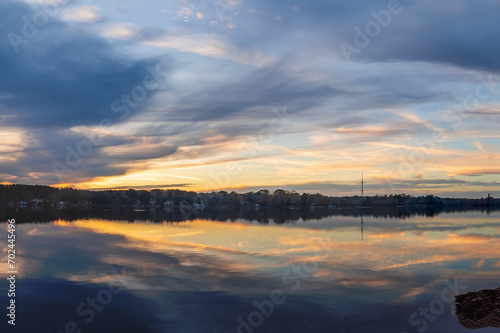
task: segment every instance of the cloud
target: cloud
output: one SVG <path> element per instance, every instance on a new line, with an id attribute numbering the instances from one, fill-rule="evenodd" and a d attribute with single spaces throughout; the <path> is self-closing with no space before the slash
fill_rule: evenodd
<path id="1" fill-rule="evenodd" d="M 364 126 L 356 128 L 344 127 L 340 127 L 334 130 L 339 134 L 358 135 L 378 136 L 383 137 L 408 133 L 409 128 L 406 128 L 404 123 L 393 123 L 388 126 Z"/>
<path id="2" fill-rule="evenodd" d="M 483 151 L 484 151 L 484 147 L 482 143 L 478 141 L 472 143 L 474 144 L 474 145 L 478 150 Z"/>
<path id="3" fill-rule="evenodd" d="M 490 43 L 500 32 L 495 12 L 500 9 L 500 3 L 491 1 L 474 3 L 464 0 L 445 0 L 438 3 L 430 1 L 421 1 L 410 3 L 402 3 L 402 13 L 392 16 L 390 23 L 383 27 L 378 35 L 370 39 L 369 45 L 353 58 L 363 62 L 396 61 L 444 63 L 463 68 L 500 72 L 500 60 L 495 56 L 500 50 L 500 46 Z M 334 13 L 334 16 L 343 16 L 339 24 L 344 41 L 354 45 L 354 26 L 364 30 L 367 23 L 375 19 L 369 15 L 371 10 L 378 12 L 386 9 L 387 2 L 371 2 L 364 5 L 358 2 L 340 5 L 333 4 L 325 8 L 325 13 Z M 334 12 L 332 7 L 340 7 Z"/>
<path id="4" fill-rule="evenodd" d="M 11 182 L 19 183 L 42 184 L 73 183 L 87 181 L 97 177 L 108 177 L 120 175 L 124 175 L 135 168 L 139 168 L 142 162 L 156 159 L 171 155 L 177 151 L 177 147 L 167 143 L 154 143 L 142 138 L 127 137 L 122 135 L 111 135 L 101 134 L 99 138 L 102 142 L 98 145 L 92 145 L 87 135 L 72 130 L 52 131 L 48 132 L 44 130 L 32 130 L 24 134 L 25 147 L 13 153 L 5 153 L 6 156 L 14 155 L 14 159 L 1 163 L 0 168 L 0 174 L 10 175 Z M 69 168 L 69 173 L 61 171 L 58 176 L 58 168 L 54 170 L 54 161 Z M 82 150 L 86 153 L 76 153 Z"/>
<path id="5" fill-rule="evenodd" d="M 249 52 L 248 50 L 242 49 L 226 41 L 224 36 L 216 33 L 198 32 L 194 32 L 184 29 L 168 30 L 147 28 L 140 30 L 139 34 L 134 31 L 133 38 L 130 40 L 138 43 L 156 47 L 192 53 L 206 57 L 211 57 L 230 60 L 241 63 L 261 67 L 271 62 L 272 58 L 263 56 L 260 52 Z M 130 30 L 129 26 L 124 28 Z"/>
<path id="6" fill-rule="evenodd" d="M 193 11 L 194 5 L 190 4 L 191 5 L 182 6 L 180 10 L 178 12 L 177 10 L 177 15 L 180 16 L 187 16 L 191 15 Z"/>
<path id="7" fill-rule="evenodd" d="M 96 6 L 82 6 L 80 7 L 70 8 L 62 10 L 60 17 L 64 20 L 75 21 L 79 22 L 92 23 L 99 22 L 102 18 L 102 11 L 100 7 Z"/>
<path id="8" fill-rule="evenodd" d="M 135 185 L 127 186 L 123 186 L 100 188 L 95 188 L 92 190 L 124 190 L 128 189 L 145 190 L 162 189 L 177 188 L 183 188 L 191 186 L 193 184 L 187 183 L 182 183 L 178 184 L 174 184 L 160 185 L 156 184 L 152 185 L 143 185 L 139 186 Z"/>
<path id="9" fill-rule="evenodd" d="M 386 179 L 374 177 L 369 178 L 365 177 L 365 195 L 372 195 L 396 193 L 406 193 L 411 192 L 412 195 L 421 195 L 436 194 L 445 197 L 453 193 L 460 193 L 460 197 L 472 197 L 477 198 L 484 197 L 487 190 L 492 191 L 498 191 L 500 188 L 499 184 L 485 181 L 469 181 L 451 178 L 445 179 Z M 313 181 L 302 183 L 292 183 L 277 185 L 264 184 L 255 186 L 228 187 L 223 190 L 240 192 L 257 191 L 263 189 L 267 189 L 273 191 L 277 189 L 294 190 L 298 192 L 319 193 L 335 196 L 352 195 L 359 195 L 360 191 L 360 181 L 349 182 L 341 180 L 336 181 Z M 468 192 L 455 190 L 461 186 L 470 187 L 476 186 L 485 187 L 484 191 L 479 191 L 469 190 Z"/>
<path id="10" fill-rule="evenodd" d="M 33 3 L 40 4 L 61 5 L 65 3 L 65 2 L 67 3 L 70 1 L 64 0 L 24 0 L 24 2 L 29 3 Z"/>
<path id="11" fill-rule="evenodd" d="M 461 170 L 453 172 L 451 176 L 459 175 L 470 176 L 491 175 L 500 175 L 500 169 L 493 168 L 487 167 L 483 167 L 485 168 L 469 169 Z"/>
<path id="12" fill-rule="evenodd" d="M 126 22 L 122 22 L 106 27 L 102 34 L 104 37 L 128 40 L 132 39 L 137 36 L 139 30 L 137 26 L 131 23 Z"/>
<path id="13" fill-rule="evenodd" d="M 455 122 L 443 118 L 443 113 L 474 95 L 485 70 L 492 73 L 490 81 L 494 87 L 498 48 L 485 40 L 494 40 L 498 29 L 493 11 L 499 2 L 472 4 L 461 0 L 403 2 L 404 9 L 348 64 L 338 48 L 341 41 L 353 43 L 354 27 L 364 27 L 373 17 L 371 12 L 387 8 L 387 1 L 361 0 L 355 3 L 321 0 L 284 6 L 271 2 L 244 2 L 237 0 L 205 4 L 182 1 L 174 9 L 161 11 L 171 19 L 167 22 L 154 6 L 143 5 L 145 21 L 131 12 L 126 21 L 107 7 L 73 5 L 63 7 L 61 16 L 87 22 L 110 20 L 107 26 L 68 23 L 54 16 L 31 37 L 17 45 L 17 54 L 7 38 L 0 39 L 0 129 L 11 134 L 1 146 L 0 172 L 5 179 L 51 183 L 55 179 L 49 163 L 66 159 L 66 144 L 74 147 L 89 133 L 102 132 L 106 141 L 105 146 L 99 147 L 74 171 L 75 182 L 99 178 L 104 185 L 106 176 L 125 177 L 147 173 L 194 176 L 204 182 L 208 173 L 224 163 L 238 163 L 245 169 L 244 176 L 231 178 L 235 184 L 304 184 L 329 180 L 338 173 L 345 179 L 357 179 L 356 170 L 366 168 L 372 173 L 393 174 L 400 180 L 420 174 L 424 185 L 413 184 L 414 188 L 438 191 L 441 184 L 427 184 L 424 179 L 475 176 L 485 182 L 494 178 L 494 168 L 481 168 L 477 165 L 495 165 L 496 160 L 498 104 L 495 97 L 466 112 L 458 129 Z M 22 37 L 23 17 L 33 17 L 40 0 L 31 7 L 20 1 L 7 0 L 0 3 L 1 35 L 13 32 Z M 162 60 L 164 84 L 154 91 L 147 91 L 147 97 L 124 114 L 111 105 L 117 100 L 122 108 L 133 89 L 142 85 L 151 68 Z M 272 141 L 261 144 L 255 156 L 246 155 L 241 146 L 258 140 L 274 118 L 273 108 L 287 107 L 286 127 L 273 133 Z M 397 167 L 414 152 L 425 153 L 425 158 L 413 173 L 398 174 Z M 469 182 L 454 184 L 453 190 L 476 189 L 484 185 Z M 191 161 L 201 164 L 191 175 L 171 167 L 192 165 Z M 430 150 L 422 145 L 441 132 L 445 133 Z M 105 119 L 111 119 L 111 127 L 98 125 Z M 162 184 L 171 183 L 171 179 L 154 178 Z M 153 59 L 150 54 L 169 55 Z M 49 134 L 61 141 L 51 141 Z M 15 163 L 27 165 L 16 169 Z"/>
<path id="14" fill-rule="evenodd" d="M 97 125 L 104 118 L 117 118 L 117 113 L 112 112 L 111 105 L 114 100 L 121 98 L 122 94 L 129 94 L 133 88 L 143 83 L 148 67 L 154 67 L 158 60 L 152 59 L 137 60 L 126 57 L 117 49 L 105 40 L 76 28 L 72 28 L 62 21 L 52 18 L 47 25 L 38 29 L 36 34 L 24 43 L 17 45 L 20 52 L 16 53 L 8 39 L 3 37 L 0 41 L 0 56 L 4 65 L 0 70 L 0 107 L 2 111 L 1 126 L 19 126 L 25 128 L 37 128 L 54 129 L 69 128 L 76 125 Z M 0 3 L 0 18 L 4 23 L 0 28 L 0 34 L 5 36 L 10 32 L 22 34 L 23 17 L 31 17 L 36 10 L 18 1 L 9 1 Z M 131 115 L 138 113 L 147 105 L 147 100 L 131 111 Z"/>
<path id="15" fill-rule="evenodd" d="M 278 63 L 271 66 L 251 71 L 251 75 L 246 75 L 239 77 L 235 74 L 231 83 L 224 83 L 211 87 L 205 87 L 203 91 L 185 97 L 189 103 L 181 103 L 177 106 L 178 114 L 182 119 L 190 119 L 196 121 L 206 121 L 238 116 L 245 117 L 245 111 L 258 122 L 271 120 L 273 116 L 272 109 L 278 107 L 287 107 L 287 113 L 304 113 L 341 94 L 342 90 L 325 83 L 297 79 L 288 73 L 291 69 L 286 64 Z M 242 130 L 240 126 L 246 127 L 251 125 L 245 122 L 238 122 L 236 117 L 233 122 L 240 124 L 238 130 Z M 225 128 L 230 131 L 230 128 Z"/>
<path id="16" fill-rule="evenodd" d="M 17 138 L 18 144 L 9 143 L 9 149 L 2 147 L 2 162 L 0 166 L 0 174 L 14 182 L 22 183 L 53 184 L 60 182 L 53 167 L 54 161 L 67 165 L 68 149 L 78 150 L 78 145 L 89 140 L 86 134 L 93 132 L 91 128 L 84 133 L 74 130 L 75 126 L 95 126 L 104 123 L 117 125 L 126 119 L 123 107 L 119 112 L 114 112 L 112 103 L 142 86 L 146 77 L 152 73 L 147 70 L 157 68 L 158 59 L 137 60 L 124 56 L 121 51 L 102 38 L 66 24 L 52 16 L 45 26 L 40 26 L 29 39 L 23 37 L 23 17 L 32 17 L 37 10 L 19 1 L 0 2 L 0 17 L 4 23 L 0 28 L 0 35 L 14 33 L 26 39 L 26 43 L 19 44 L 17 54 L 7 38 L 0 39 L 0 56 L 4 64 L 0 70 L 0 127 L 11 131 L 10 141 Z M 103 141 L 101 145 L 91 145 L 92 154 L 83 157 L 77 167 L 73 168 L 68 180 L 75 182 L 94 178 L 125 174 L 134 164 L 144 160 L 155 159 L 176 153 L 177 147 L 167 143 L 160 144 L 109 133 L 101 133 Z M 135 104 L 128 109 L 130 118 L 141 112 L 149 105 L 146 98 L 142 103 Z M 147 93 L 150 98 L 156 93 L 152 90 Z"/>

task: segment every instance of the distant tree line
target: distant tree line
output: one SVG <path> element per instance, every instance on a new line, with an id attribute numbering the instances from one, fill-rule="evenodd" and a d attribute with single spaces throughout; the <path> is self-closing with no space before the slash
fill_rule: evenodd
<path id="1" fill-rule="evenodd" d="M 73 205 L 116 205 L 131 206 L 135 205 L 154 206 L 190 206 L 195 205 L 209 207 L 262 206 L 279 207 L 321 206 L 340 207 L 419 206 L 450 206 L 463 207 L 486 206 L 500 206 L 500 199 L 495 199 L 489 196 L 479 199 L 449 198 L 441 198 L 433 195 L 421 196 L 413 196 L 405 194 L 366 196 L 328 196 L 317 193 L 299 193 L 292 191 L 278 189 L 272 192 L 265 190 L 254 192 L 241 193 L 222 191 L 203 193 L 173 189 L 169 190 L 156 189 L 152 190 L 105 190 L 101 191 L 79 190 L 71 188 L 60 188 L 38 185 L 19 185 L 0 185 L 0 203 L 15 205 L 23 204 L 50 205 L 64 204 Z"/>
<path id="2" fill-rule="evenodd" d="M 132 209 L 126 206 L 111 206 L 104 209 L 100 206 L 78 206 L 52 207 L 37 209 L 19 209 L 15 207 L 5 207 L 0 204 L 0 221 L 14 218 L 17 223 L 27 222 L 31 223 L 35 222 L 44 223 L 60 220 L 71 221 L 86 219 L 98 219 L 127 221 L 132 222 L 137 221 L 162 222 L 180 222 L 200 219 L 225 222 L 236 222 L 247 221 L 265 224 L 273 223 L 277 224 L 314 221 L 332 216 L 336 216 L 356 218 L 366 217 L 407 219 L 416 216 L 423 216 L 432 217 L 442 213 L 460 213 L 471 210 L 486 211 L 494 211 L 499 207 L 486 207 L 420 206 L 386 206 L 366 208 L 358 207 L 342 207 L 334 209 L 327 207 L 318 207 L 312 208 L 303 206 L 294 208 L 280 207 L 262 207 L 258 209 L 246 206 L 222 208 L 210 207 L 203 209 L 194 209 L 194 207 L 146 207 L 142 209 Z"/>

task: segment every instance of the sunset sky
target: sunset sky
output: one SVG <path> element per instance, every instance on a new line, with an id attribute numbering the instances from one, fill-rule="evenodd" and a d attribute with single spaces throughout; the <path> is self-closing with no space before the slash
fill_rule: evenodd
<path id="1" fill-rule="evenodd" d="M 197 191 L 221 189 L 243 191 L 280 188 L 337 195 L 358 194 L 361 173 L 366 181 L 365 194 L 405 193 L 471 197 L 500 196 L 500 113 L 499 102 L 500 47 L 499 0 L 470 1 L 466 0 L 362 0 L 354 1 L 320 0 L 269 1 L 253 0 L 160 1 L 120 0 L 87 1 L 53 0 L 1 0 L 0 5 L 0 183 L 42 184 L 91 189 L 137 188 L 178 188 Z"/>

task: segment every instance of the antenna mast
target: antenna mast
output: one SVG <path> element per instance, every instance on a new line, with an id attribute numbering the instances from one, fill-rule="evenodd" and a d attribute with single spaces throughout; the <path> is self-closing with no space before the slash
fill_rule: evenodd
<path id="1" fill-rule="evenodd" d="M 364 195 L 364 178 L 362 173 L 361 186 L 361 197 L 365 196 Z"/>

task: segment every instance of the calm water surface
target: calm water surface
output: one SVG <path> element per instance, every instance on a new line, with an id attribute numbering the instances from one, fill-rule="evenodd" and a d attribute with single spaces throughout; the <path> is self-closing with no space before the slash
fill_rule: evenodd
<path id="1" fill-rule="evenodd" d="M 17 324 L 14 330 L 2 320 L 2 332 L 245 332 L 468 332 L 454 314 L 454 294 L 500 287 L 500 212 L 473 212 L 443 213 L 433 217 L 419 216 L 400 218 L 332 216 L 304 221 L 300 219 L 285 223 L 261 223 L 240 219 L 224 222 L 201 218 L 182 222 L 166 222 L 130 221 L 93 218 L 19 223 L 17 227 L 18 268 L 17 295 Z M 7 303 L 6 260 L 2 260 L 0 290 L 3 306 Z M 485 328 L 477 332 L 498 332 L 498 328 Z M 6 236 L 0 240 L 5 258 Z"/>

